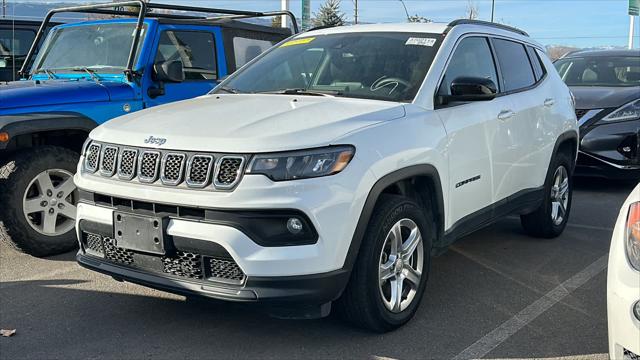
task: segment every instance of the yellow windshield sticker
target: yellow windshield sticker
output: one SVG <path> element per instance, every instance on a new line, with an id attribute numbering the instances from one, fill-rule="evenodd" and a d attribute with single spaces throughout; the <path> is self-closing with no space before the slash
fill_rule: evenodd
<path id="1" fill-rule="evenodd" d="M 308 38 L 304 38 L 292 40 L 285 43 L 280 46 L 280 47 L 284 47 L 298 45 L 306 44 L 311 43 L 314 39 L 315 41 L 315 37 L 306 37 Z"/>

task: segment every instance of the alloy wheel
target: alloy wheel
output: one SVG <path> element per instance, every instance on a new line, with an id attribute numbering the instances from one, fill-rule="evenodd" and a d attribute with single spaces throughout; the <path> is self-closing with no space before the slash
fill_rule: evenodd
<path id="1" fill-rule="evenodd" d="M 569 178 L 567 169 L 563 166 L 559 166 L 555 171 L 553 179 L 553 183 L 550 194 L 552 207 L 551 212 L 551 218 L 555 226 L 559 225 L 564 221 L 567 210 L 569 198 Z"/>
<path id="2" fill-rule="evenodd" d="M 64 234 L 71 230 L 75 226 L 76 210 L 76 205 L 78 198 L 77 189 L 73 181 L 73 174 L 65 170 L 59 169 L 51 169 L 42 172 L 32 179 L 27 188 L 23 197 L 23 213 L 27 221 L 32 228 L 43 235 L 52 236 L 56 236 Z"/>
<path id="3" fill-rule="evenodd" d="M 404 311 L 413 302 L 420 284 L 424 265 L 424 254 L 422 237 L 419 228 L 413 220 L 405 218 L 395 223 L 387 234 L 379 260 L 379 292 L 386 308 L 393 313 L 398 313 Z"/>

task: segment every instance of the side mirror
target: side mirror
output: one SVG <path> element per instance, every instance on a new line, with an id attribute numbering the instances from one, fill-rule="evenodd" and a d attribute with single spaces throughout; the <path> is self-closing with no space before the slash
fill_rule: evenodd
<path id="1" fill-rule="evenodd" d="M 183 64 L 181 60 L 176 60 L 172 61 L 168 61 L 157 63 L 154 66 L 155 77 L 157 81 L 179 83 L 185 80 Z"/>
<path id="2" fill-rule="evenodd" d="M 491 80 L 486 78 L 476 77 L 459 77 L 454 79 L 451 85 L 451 95 L 444 98 L 448 101 L 446 102 L 457 101 L 486 101 L 494 99 L 497 93 L 497 85 Z"/>

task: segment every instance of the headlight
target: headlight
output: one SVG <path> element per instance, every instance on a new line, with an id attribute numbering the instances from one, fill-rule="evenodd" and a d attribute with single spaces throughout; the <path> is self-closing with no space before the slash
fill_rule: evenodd
<path id="1" fill-rule="evenodd" d="M 636 202 L 631 205 L 629 211 L 625 232 L 625 245 L 627 257 L 632 267 L 639 271 L 640 271 L 640 202 Z"/>
<path id="2" fill-rule="evenodd" d="M 600 121 L 604 122 L 611 122 L 632 120 L 640 118 L 640 99 L 631 102 L 617 109 L 605 117 Z"/>
<path id="3" fill-rule="evenodd" d="M 248 174 L 262 174 L 275 181 L 280 181 L 319 177 L 331 175 L 339 173 L 346 167 L 353 157 L 355 152 L 355 148 L 351 146 L 333 146 L 323 148 L 283 153 L 259 154 L 254 157 L 247 171 Z"/>

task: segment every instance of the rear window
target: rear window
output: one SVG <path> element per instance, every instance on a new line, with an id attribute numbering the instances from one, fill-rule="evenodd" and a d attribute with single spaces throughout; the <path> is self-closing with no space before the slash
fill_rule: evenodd
<path id="1" fill-rule="evenodd" d="M 530 61 L 524 45 L 512 41 L 500 39 L 493 39 L 495 49 L 500 66 L 506 92 L 516 91 L 534 85 L 536 81 Z"/>
<path id="2" fill-rule="evenodd" d="M 637 56 L 629 56 L 615 57 L 601 56 L 569 58 L 558 60 L 554 64 L 564 82 L 570 86 L 606 86 L 615 87 L 640 86 L 640 52 Z"/>

